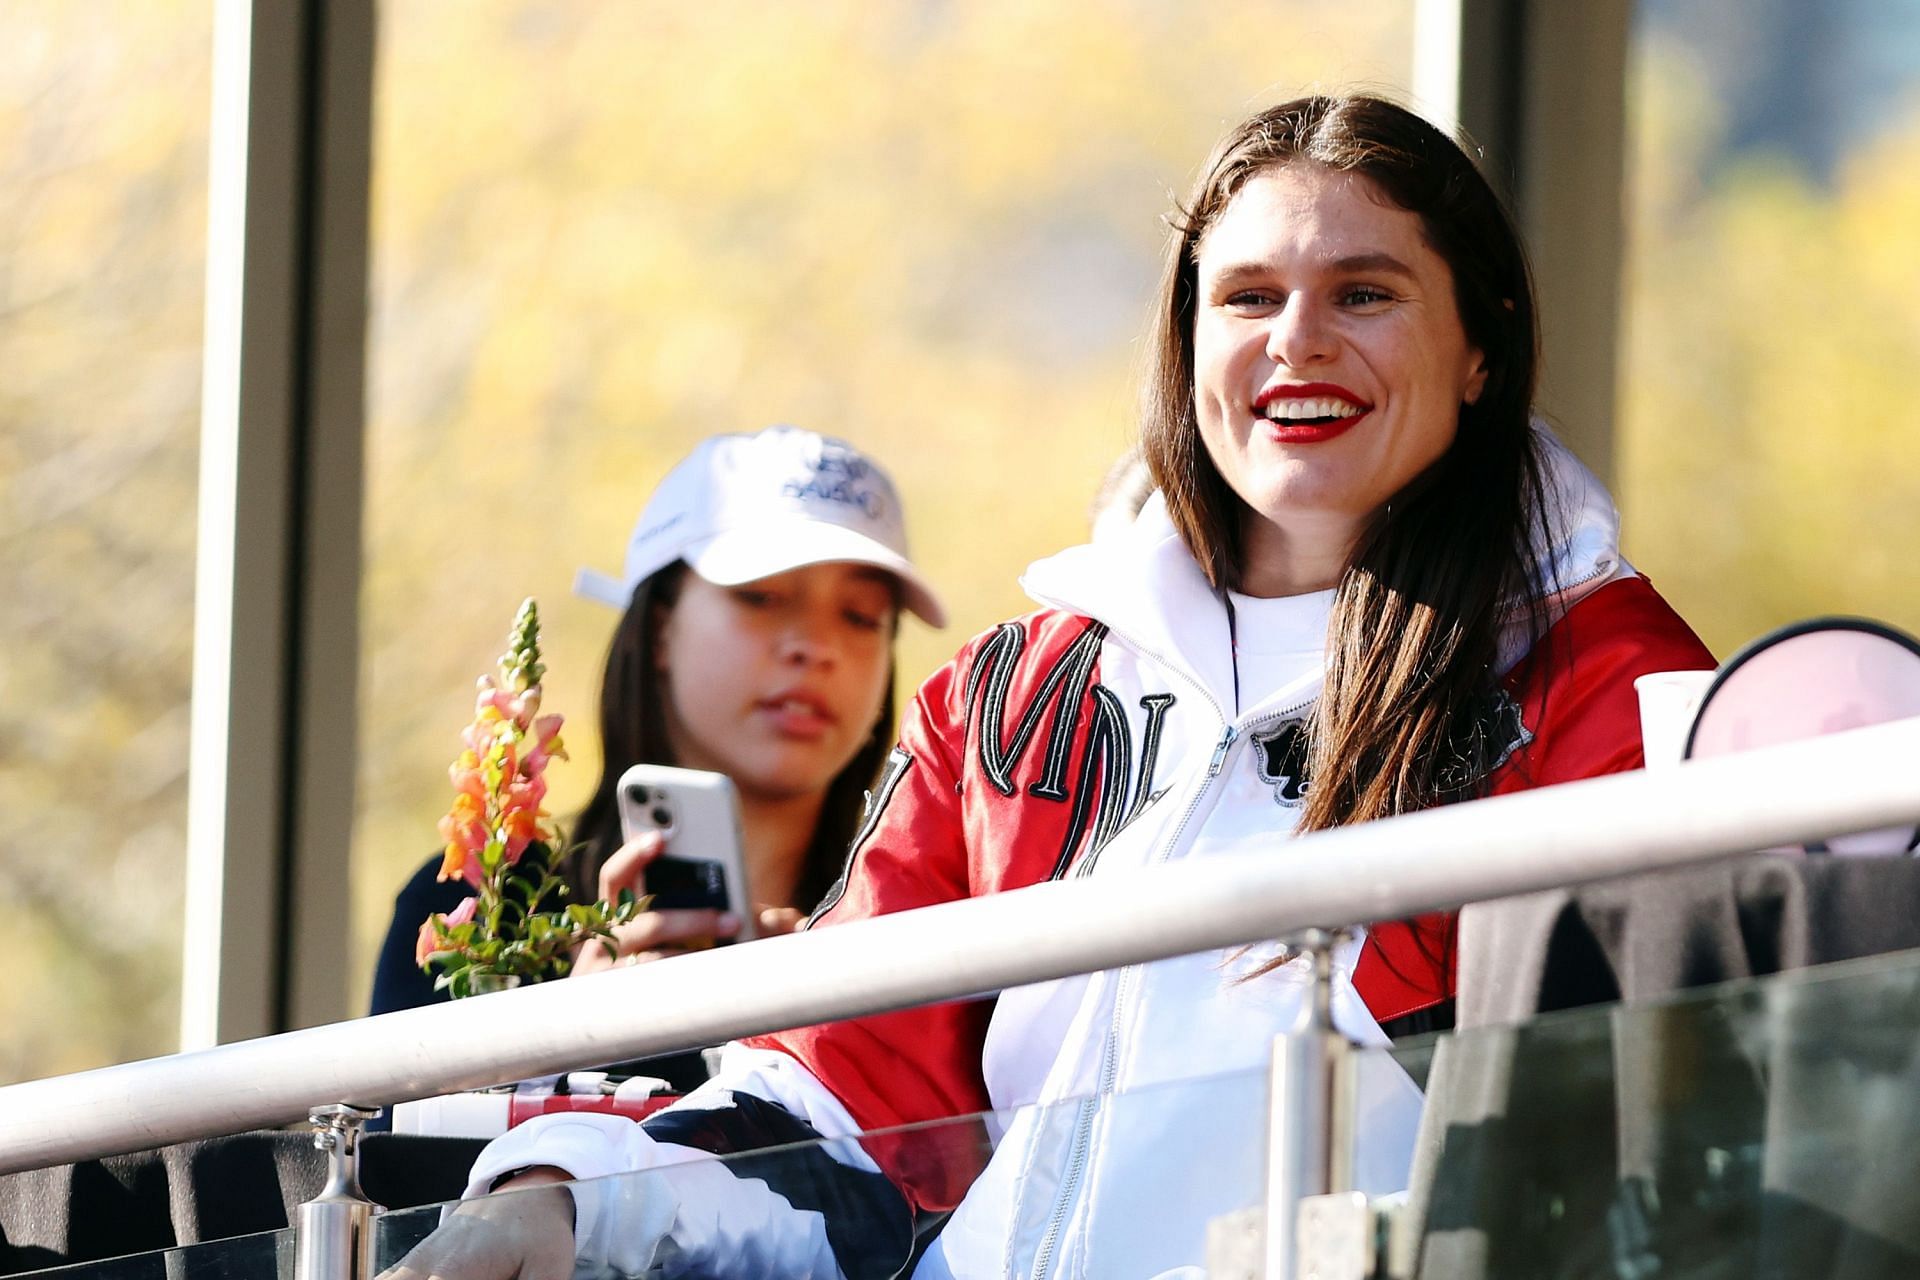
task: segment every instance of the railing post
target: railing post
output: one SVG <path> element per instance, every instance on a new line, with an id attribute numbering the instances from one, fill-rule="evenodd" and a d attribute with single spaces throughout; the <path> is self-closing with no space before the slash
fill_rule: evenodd
<path id="1" fill-rule="evenodd" d="M 314 1108 L 308 1116 L 314 1128 L 314 1146 L 328 1154 L 327 1182 L 313 1200 L 300 1204 L 296 1224 L 296 1256 L 294 1280 L 369 1280 L 372 1273 L 372 1217 L 381 1210 L 361 1190 L 358 1174 L 358 1142 L 361 1126 L 380 1112 L 343 1103 Z"/>
<path id="2" fill-rule="evenodd" d="M 1345 933 L 1315 929 L 1293 939 L 1311 958 L 1314 985 L 1293 1028 L 1275 1038 L 1271 1071 L 1264 1258 L 1266 1280 L 1296 1280 L 1300 1206 L 1307 1198 L 1347 1189 L 1352 1177 L 1354 1099 L 1351 1042 L 1333 1026 L 1331 1014 L 1333 949 Z"/>

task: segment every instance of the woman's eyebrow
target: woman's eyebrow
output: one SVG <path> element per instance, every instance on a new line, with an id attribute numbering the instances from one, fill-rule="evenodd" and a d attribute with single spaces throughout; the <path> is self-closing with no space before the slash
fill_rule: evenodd
<path id="1" fill-rule="evenodd" d="M 1338 274 L 1388 274 L 1407 279 L 1416 278 L 1413 268 L 1394 255 L 1384 251 L 1367 251 L 1327 260 L 1321 269 Z M 1268 279 L 1278 271 L 1272 263 L 1256 260 L 1244 260 L 1226 264 L 1211 276 L 1211 281 L 1216 287 L 1231 288 L 1247 281 Z"/>
<path id="2" fill-rule="evenodd" d="M 1225 265 L 1211 276 L 1211 283 L 1219 287 L 1233 287 L 1245 281 L 1266 279 L 1274 273 L 1274 268 L 1269 264 L 1256 260 L 1245 260 Z"/>
<path id="3" fill-rule="evenodd" d="M 1392 274 L 1411 279 L 1415 274 L 1412 268 L 1392 254 L 1382 251 L 1374 251 L 1350 255 L 1333 260 L 1329 265 L 1332 270 L 1343 273 L 1381 273 Z"/>

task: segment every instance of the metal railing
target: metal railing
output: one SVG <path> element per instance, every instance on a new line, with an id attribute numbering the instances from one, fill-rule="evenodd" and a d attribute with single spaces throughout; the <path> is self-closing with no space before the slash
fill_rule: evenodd
<path id="1" fill-rule="evenodd" d="M 380 1105 L 600 1063 L 638 1058 L 751 1034 L 961 997 L 1138 962 L 1654 870 L 1920 820 L 1920 718 L 1650 773 L 1614 775 L 1297 838 L 1286 856 L 1222 856 L 1057 882 L 531 988 L 0 1088 L 0 1173 L 297 1121 L 319 1103 Z M 1321 1173 L 1289 1172 L 1265 1210 L 1279 1240 L 1265 1274 L 1291 1275 L 1292 1210 L 1308 1196 L 1341 1189 L 1320 1160 Z M 1286 1145 L 1329 1143 L 1330 1101 L 1299 1088 L 1303 1101 L 1288 1118 L 1276 1095 L 1273 1125 Z M 343 1215 L 340 1255 L 357 1237 Z"/>
<path id="2" fill-rule="evenodd" d="M 1664 770 L 1607 776 L 1298 838 L 1286 857 L 1225 856 L 1057 882 L 609 972 L 591 979 L 538 986 L 0 1088 L 0 1173 L 302 1120 L 315 1103 L 378 1105 L 687 1048 L 745 1035 L 978 994 L 1084 972 L 1293 934 L 1303 929 L 1378 920 L 1920 820 L 1920 718 Z"/>

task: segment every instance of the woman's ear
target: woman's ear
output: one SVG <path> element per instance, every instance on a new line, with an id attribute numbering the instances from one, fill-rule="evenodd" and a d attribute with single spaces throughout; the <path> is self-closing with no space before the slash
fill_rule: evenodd
<path id="1" fill-rule="evenodd" d="M 1470 359 L 1469 372 L 1463 391 L 1463 404 L 1468 405 L 1476 404 L 1484 389 L 1488 376 L 1488 371 L 1483 353 L 1476 349 L 1470 349 L 1468 354 Z"/>

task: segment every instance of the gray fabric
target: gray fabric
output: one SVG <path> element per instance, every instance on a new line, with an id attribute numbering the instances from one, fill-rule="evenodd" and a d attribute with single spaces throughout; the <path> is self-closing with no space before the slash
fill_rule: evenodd
<path id="1" fill-rule="evenodd" d="M 1460 990 L 1456 1024 L 1462 1028 L 1519 1022 L 1541 1012 L 1624 999 L 1631 1002 L 1694 986 L 1920 947 L 1920 860 L 1768 855 L 1474 905 L 1461 912 L 1459 942 Z"/>
<path id="2" fill-rule="evenodd" d="M 1480 1280 L 1484 1277 L 1909 1277 L 1920 1273 L 1920 955 L 1897 956 L 1761 981 L 1739 981 L 1806 965 L 1920 946 L 1920 863 L 1771 856 L 1475 907 L 1461 921 L 1460 1034 L 1436 1044 L 1410 1208 L 1425 1222 L 1418 1274 L 1425 1280 Z M 1627 1005 L 1534 1015 L 1624 997 Z M 1679 996 L 1681 989 L 1729 979 L 1729 985 Z"/>

